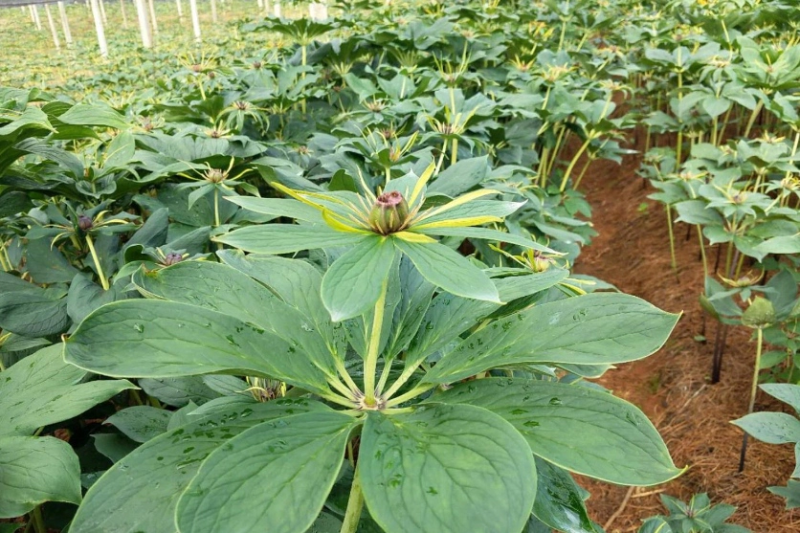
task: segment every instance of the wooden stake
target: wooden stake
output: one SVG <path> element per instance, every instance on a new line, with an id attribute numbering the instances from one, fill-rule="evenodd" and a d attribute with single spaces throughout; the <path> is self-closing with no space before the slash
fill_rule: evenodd
<path id="1" fill-rule="evenodd" d="M 128 27 L 128 23 L 125 6 L 125 0 L 120 0 L 121 14 L 122 14 L 123 22 L 123 27 L 126 28 Z"/>
<path id="2" fill-rule="evenodd" d="M 66 13 L 65 6 L 63 1 L 59 1 L 58 6 L 62 27 L 64 34 L 66 43 L 69 48 L 73 43 L 70 29 Z"/>
<path id="3" fill-rule="evenodd" d="M 148 21 L 147 8 L 145 5 L 145 0 L 133 0 L 136 8 L 142 42 L 142 45 L 146 48 L 152 48 L 153 42 L 150 26 Z"/>
<path id="4" fill-rule="evenodd" d="M 190 0 L 190 7 L 193 29 L 194 34 L 196 42 L 201 42 L 201 33 L 199 21 L 199 16 L 197 8 L 197 4 L 196 0 Z"/>
<path id="5" fill-rule="evenodd" d="M 158 29 L 155 10 L 154 5 L 154 0 L 148 0 L 149 9 L 151 21 L 152 28 L 152 32 L 155 36 L 158 32 Z"/>
<path id="6" fill-rule="evenodd" d="M 101 14 L 102 16 L 104 25 L 108 24 L 106 13 L 103 0 L 98 0 L 99 5 Z"/>
<path id="7" fill-rule="evenodd" d="M 99 0 L 90 0 L 90 4 L 95 25 L 96 32 L 101 55 L 103 57 L 108 57 L 108 49 L 103 26 L 102 15 L 100 11 Z"/>
<path id="8" fill-rule="evenodd" d="M 211 8 L 212 22 L 216 24 L 218 22 L 216 0 L 210 0 Z"/>
<path id="9" fill-rule="evenodd" d="M 42 31 L 42 27 L 41 22 L 38 11 L 38 9 L 36 5 L 31 5 L 32 15 L 33 19 L 38 31 Z"/>
<path id="10" fill-rule="evenodd" d="M 49 27 L 51 32 L 54 44 L 56 50 L 60 50 L 61 47 L 56 28 L 51 12 L 49 8 L 49 4 L 45 4 L 45 9 Z"/>
<path id="11" fill-rule="evenodd" d="M 183 19 L 182 8 L 181 0 L 176 0 L 177 11 L 179 20 L 180 21 L 182 22 Z"/>

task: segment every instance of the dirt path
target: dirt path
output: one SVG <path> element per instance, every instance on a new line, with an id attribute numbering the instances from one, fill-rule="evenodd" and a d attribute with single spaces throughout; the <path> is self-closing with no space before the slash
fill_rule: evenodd
<path id="1" fill-rule="evenodd" d="M 628 157 L 621 166 L 605 161 L 597 161 L 581 187 L 593 207 L 592 220 L 599 235 L 582 253 L 575 267 L 576 272 L 593 275 L 615 285 L 624 292 L 641 297 L 665 310 L 684 313 L 672 337 L 660 352 L 642 361 L 624 365 L 608 373 L 600 382 L 621 397 L 641 407 L 663 435 L 677 465 L 691 467 L 681 478 L 663 486 L 635 490 L 621 514 L 613 522 L 607 533 L 635 532 L 645 517 L 664 512 L 656 490 L 687 500 L 693 493 L 708 492 L 714 503 L 725 502 L 739 507 L 734 522 L 760 533 L 800 532 L 800 511 L 784 511 L 784 501 L 765 490 L 770 485 L 784 485 L 795 466 L 792 445 L 776 446 L 754 443 L 749 447 L 746 470 L 740 475 L 737 471 L 742 432 L 728 422 L 746 413 L 754 354 L 748 331 L 732 331 L 728 338 L 721 383 L 712 386 L 708 380 L 711 363 L 712 342 L 705 344 L 694 339 L 704 328 L 698 297 L 704 284 L 697 237 L 694 230 L 686 241 L 687 227 L 679 224 L 676 228 L 679 268 L 677 277 L 671 272 L 667 227 L 663 206 L 646 198 L 652 191 L 643 188 L 641 179 L 634 174 L 639 162 L 638 157 Z M 592 517 L 603 526 L 619 507 L 629 489 L 581 479 L 582 483 L 593 493 L 589 501 Z M 757 399 L 756 410 L 776 410 L 782 408 L 763 394 Z M 705 335 L 713 341 L 716 323 L 710 320 Z"/>

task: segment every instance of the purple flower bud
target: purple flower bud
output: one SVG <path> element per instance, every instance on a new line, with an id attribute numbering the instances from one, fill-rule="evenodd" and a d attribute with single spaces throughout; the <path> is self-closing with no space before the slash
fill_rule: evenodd
<path id="1" fill-rule="evenodd" d="M 370 222 L 372 227 L 376 232 L 387 235 L 394 232 L 400 231 L 406 221 L 408 214 L 408 205 L 400 192 L 395 191 L 391 191 L 378 196 L 370 214 Z"/>
<path id="2" fill-rule="evenodd" d="M 80 215 L 78 218 L 78 226 L 82 231 L 86 231 L 90 230 L 93 226 L 93 220 L 89 217 L 85 215 Z"/>
<path id="3" fill-rule="evenodd" d="M 184 259 L 182 254 L 174 252 L 169 252 L 171 253 L 166 254 L 162 262 L 162 264 L 166 266 L 170 266 L 180 262 Z"/>

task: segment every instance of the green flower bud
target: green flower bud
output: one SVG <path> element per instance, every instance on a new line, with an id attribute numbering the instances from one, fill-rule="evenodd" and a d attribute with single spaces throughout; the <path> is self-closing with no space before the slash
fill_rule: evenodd
<path id="1" fill-rule="evenodd" d="M 756 297 L 747 309 L 743 312 L 741 319 L 743 325 L 753 328 L 762 328 L 768 326 L 774 322 L 776 318 L 775 309 L 770 301 L 761 297 Z"/>
<path id="2" fill-rule="evenodd" d="M 408 214 L 408 205 L 400 192 L 395 191 L 391 191 L 378 196 L 369 216 L 370 224 L 374 231 L 383 235 L 387 235 L 401 230 L 406 221 Z"/>

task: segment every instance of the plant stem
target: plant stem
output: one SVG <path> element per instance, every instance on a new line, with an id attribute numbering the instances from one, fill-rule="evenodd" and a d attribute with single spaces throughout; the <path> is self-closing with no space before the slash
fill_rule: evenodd
<path id="1" fill-rule="evenodd" d="M 697 225 L 696 227 L 699 243 L 704 272 L 704 281 L 709 275 L 707 258 L 701 225 Z"/>
<path id="2" fill-rule="evenodd" d="M 588 147 L 592 139 L 591 134 L 582 145 L 578 151 L 572 159 L 563 176 L 560 188 L 560 192 L 562 193 L 565 191 L 567 183 L 572 172 L 579 159 L 583 154 Z"/>
<path id="3" fill-rule="evenodd" d="M 220 227 L 219 202 L 219 191 L 215 186 L 214 191 L 214 217 L 215 227 Z"/>
<path id="4" fill-rule="evenodd" d="M 458 153 L 458 140 L 459 139 L 455 138 L 452 140 L 451 149 L 451 159 L 450 163 L 451 165 L 455 165 L 457 161 Z"/>
<path id="5" fill-rule="evenodd" d="M 671 206 L 666 204 L 666 211 L 668 230 L 669 237 L 670 243 L 671 265 L 673 272 L 677 274 L 677 262 L 675 248 L 675 240 L 673 228 L 672 219 Z"/>
<path id="6" fill-rule="evenodd" d="M 421 384 L 423 385 L 418 385 L 411 390 L 404 394 L 392 399 L 387 401 L 386 406 L 387 408 L 396 406 L 414 398 L 415 398 L 437 386 L 434 384 Z"/>
<path id="7" fill-rule="evenodd" d="M 763 337 L 763 330 L 760 326 L 757 330 L 757 343 L 756 356 L 752 381 L 749 405 L 747 414 L 752 414 L 758 389 L 758 380 L 760 369 L 762 351 Z M 746 449 L 747 451 L 748 433 L 744 434 L 740 455 L 739 472 L 743 471 L 745 463 Z"/>
<path id="8" fill-rule="evenodd" d="M 86 241 L 96 268 L 98 277 L 100 278 L 101 284 L 104 290 L 107 291 L 109 290 L 109 285 L 108 281 L 105 276 L 92 239 L 88 233 L 86 236 Z"/>
<path id="9" fill-rule="evenodd" d="M 358 465 L 355 471 L 344 519 L 343 524 L 339 533 L 355 533 L 359 524 L 364 502 L 363 495 L 361 488 L 360 475 Z"/>
<path id="10" fill-rule="evenodd" d="M 31 517 L 34 524 L 34 530 L 38 533 L 48 533 L 41 513 L 41 506 L 36 506 L 31 513 Z"/>
<path id="11" fill-rule="evenodd" d="M 367 355 L 365 359 L 364 368 L 364 384 L 365 404 L 369 406 L 374 406 L 376 389 L 375 383 L 377 363 L 379 355 L 383 322 L 388 284 L 388 279 L 383 281 L 380 295 L 375 305 L 372 327 L 370 333 Z"/>

